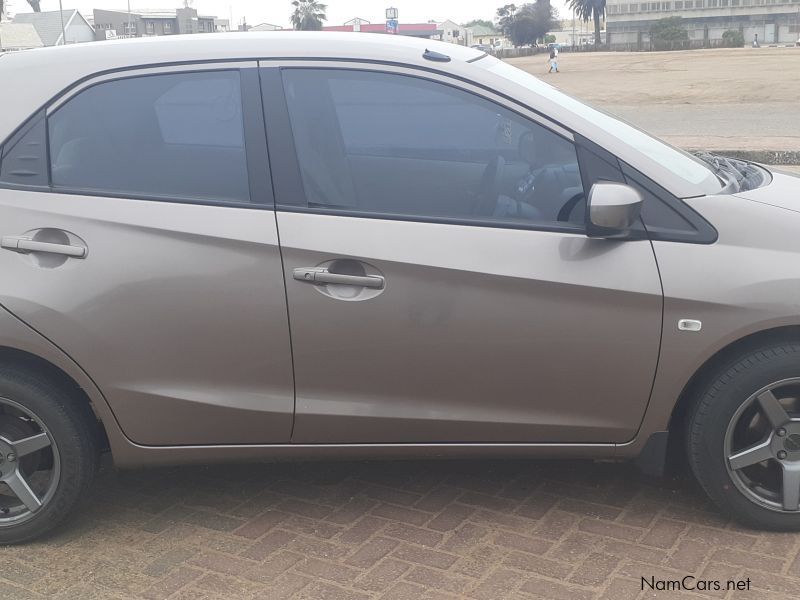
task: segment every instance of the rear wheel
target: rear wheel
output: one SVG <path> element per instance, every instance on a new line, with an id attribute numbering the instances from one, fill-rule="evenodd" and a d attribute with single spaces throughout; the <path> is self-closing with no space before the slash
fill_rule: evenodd
<path id="1" fill-rule="evenodd" d="M 757 350 L 741 357 L 718 374 L 704 392 L 690 416 L 688 441 L 689 459 L 697 479 L 716 503 L 737 520 L 754 527 L 783 530 L 800 530 L 800 343 L 787 343 Z"/>
<path id="2" fill-rule="evenodd" d="M 76 402 L 63 389 L 32 372 L 0 368 L 0 545 L 28 541 L 48 532 L 65 520 L 78 503 L 91 482 L 97 465 L 97 445 L 93 418 L 89 409 Z"/>

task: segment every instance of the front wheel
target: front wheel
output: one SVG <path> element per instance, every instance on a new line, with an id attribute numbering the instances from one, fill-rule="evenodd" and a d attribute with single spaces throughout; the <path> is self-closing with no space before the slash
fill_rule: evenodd
<path id="1" fill-rule="evenodd" d="M 11 544 L 29 541 L 50 531 L 65 520 L 76 506 L 91 482 L 97 465 L 97 444 L 91 411 L 73 399 L 60 387 L 31 371 L 0 368 L 0 544 Z"/>
<path id="2" fill-rule="evenodd" d="M 800 343 L 785 343 L 764 348 L 745 354 L 717 374 L 700 397 L 689 417 L 688 430 L 688 451 L 690 464 L 699 482 L 714 501 L 736 520 L 753 527 L 776 530 L 800 530 Z"/>

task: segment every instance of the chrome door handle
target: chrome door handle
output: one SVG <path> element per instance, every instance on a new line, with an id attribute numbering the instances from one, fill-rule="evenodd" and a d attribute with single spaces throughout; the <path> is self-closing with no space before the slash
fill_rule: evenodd
<path id="1" fill-rule="evenodd" d="M 386 280 L 381 276 L 369 275 L 362 276 L 333 273 L 324 268 L 294 268 L 292 277 L 296 280 L 320 285 L 333 284 L 346 285 L 376 289 L 383 289 Z"/>
<path id="2" fill-rule="evenodd" d="M 37 241 L 27 237 L 9 236 L 3 236 L 0 240 L 0 247 L 13 251 L 25 253 L 30 252 L 39 252 L 64 255 L 76 258 L 85 258 L 87 249 L 84 247 L 71 245 Z"/>

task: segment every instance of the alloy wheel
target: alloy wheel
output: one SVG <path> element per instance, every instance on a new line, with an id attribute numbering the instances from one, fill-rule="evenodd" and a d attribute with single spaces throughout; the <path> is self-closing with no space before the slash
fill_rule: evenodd
<path id="1" fill-rule="evenodd" d="M 61 471 L 60 458 L 54 438 L 43 422 L 33 412 L 12 400 L 0 397 L 0 527 L 16 525 L 31 519 L 45 506 L 55 493 L 59 482 Z"/>
<path id="2" fill-rule="evenodd" d="M 725 438 L 725 463 L 732 480 L 738 489 L 751 501 L 770 510 L 788 513 L 800 513 L 800 377 L 778 381 L 762 388 L 743 403 L 733 416 L 727 428 Z"/>

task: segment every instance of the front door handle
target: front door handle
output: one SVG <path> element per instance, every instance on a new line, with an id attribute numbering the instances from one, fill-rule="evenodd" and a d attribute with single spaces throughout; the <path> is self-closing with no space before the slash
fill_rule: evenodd
<path id="1" fill-rule="evenodd" d="M 383 276 L 367 275 L 362 276 L 333 273 L 325 268 L 296 268 L 292 271 L 294 280 L 302 281 L 319 285 L 336 284 L 370 288 L 375 289 L 383 289 L 385 285 L 385 280 Z"/>
<path id="2" fill-rule="evenodd" d="M 85 258 L 87 249 L 85 247 L 72 245 L 37 241 L 28 237 L 12 236 L 3 236 L 0 240 L 0 247 L 10 250 L 23 253 L 34 252 L 39 252 L 63 255 L 76 258 Z"/>

